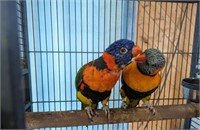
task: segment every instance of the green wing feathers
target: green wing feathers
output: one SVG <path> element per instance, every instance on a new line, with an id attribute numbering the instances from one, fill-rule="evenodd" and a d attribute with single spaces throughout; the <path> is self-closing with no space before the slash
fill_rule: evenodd
<path id="1" fill-rule="evenodd" d="M 85 66 L 85 65 L 81 67 L 78 72 L 75 79 L 75 85 L 77 90 L 79 90 L 79 86 L 81 82 L 83 77 L 83 73 Z"/>
<path id="2" fill-rule="evenodd" d="M 83 72 L 85 68 L 86 65 L 90 65 L 91 66 L 93 62 L 93 61 L 90 62 L 82 66 L 79 70 L 76 75 L 75 82 L 76 89 L 79 90 L 79 86 L 83 78 Z"/>

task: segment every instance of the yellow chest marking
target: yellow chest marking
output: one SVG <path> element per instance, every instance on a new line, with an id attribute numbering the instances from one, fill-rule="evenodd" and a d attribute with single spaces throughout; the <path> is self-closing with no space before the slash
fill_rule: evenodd
<path id="1" fill-rule="evenodd" d="M 132 62 L 132 63 L 125 67 L 122 73 L 123 73 L 123 78 L 127 85 L 134 90 L 141 92 L 146 92 L 151 90 L 155 88 L 160 84 L 161 78 L 159 74 L 159 73 L 152 77 L 152 76 L 145 75 L 143 74 L 138 70 L 136 62 Z"/>
<path id="2" fill-rule="evenodd" d="M 118 70 L 109 72 L 109 71 L 105 69 L 106 70 L 97 70 L 96 67 L 92 66 L 86 66 L 83 74 L 83 80 L 90 88 L 91 89 L 95 91 L 102 92 L 110 90 L 114 87 L 120 76 L 121 72 L 121 70 Z"/>

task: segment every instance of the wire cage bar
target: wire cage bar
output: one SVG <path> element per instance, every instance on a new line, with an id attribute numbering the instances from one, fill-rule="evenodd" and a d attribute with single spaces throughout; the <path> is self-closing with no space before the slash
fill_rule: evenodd
<path id="1" fill-rule="evenodd" d="M 16 2 L 14 1 L 6 2 L 8 1 L 2 1 L 0 2 L 1 22 L 1 54 L 1 120 L 1 128 L 3 129 L 7 128 L 12 129 L 16 128 L 20 129 L 24 129 L 25 128 L 24 121 L 24 104 L 22 101 L 22 93 L 20 71 L 19 48 L 18 39 L 18 23 Z"/>
<path id="2" fill-rule="evenodd" d="M 19 14 L 18 18 L 20 53 L 21 58 L 24 77 L 26 89 L 25 103 L 29 104 L 26 110 L 37 112 L 47 112 L 73 110 L 80 110 L 81 106 L 80 102 L 76 99 L 75 80 L 75 76 L 79 68 L 86 63 L 100 56 L 108 45 L 117 40 L 123 38 L 131 39 L 139 45 L 144 50 L 151 47 L 159 49 L 165 55 L 167 62 L 166 66 L 161 73 L 162 77 L 161 87 L 155 93 L 151 98 L 151 102 L 154 106 L 159 105 L 163 105 L 186 104 L 186 100 L 183 97 L 181 82 L 182 79 L 190 76 L 192 60 L 192 56 L 198 53 L 193 51 L 193 46 L 199 43 L 194 43 L 194 35 L 196 22 L 196 15 L 198 6 L 198 2 L 194 0 L 192 1 L 158 1 L 110 0 L 53 0 L 49 1 L 41 0 L 27 0 L 23 5 L 21 1 L 17 2 L 18 7 L 17 11 Z M 171 120 L 127 123 L 86 126 L 82 126 L 61 128 L 54 128 L 57 129 L 145 129 L 180 129 L 184 127 L 184 119 L 173 119 Z M 121 108 L 121 98 L 119 94 L 119 89 L 122 81 L 118 81 L 113 90 L 108 104 L 110 108 Z M 198 125 L 196 119 L 194 123 Z M 101 109 L 101 105 L 97 108 Z"/>
<path id="3" fill-rule="evenodd" d="M 20 59 L 21 75 L 22 76 L 21 81 L 22 86 L 23 90 L 23 101 L 25 105 L 25 110 L 28 111 L 32 111 L 31 93 L 30 82 L 31 81 L 29 69 L 29 57 L 28 50 L 27 33 L 26 22 L 25 1 L 23 1 L 17 0 L 16 3 L 17 20 L 18 34 L 18 39 L 20 55 Z"/>

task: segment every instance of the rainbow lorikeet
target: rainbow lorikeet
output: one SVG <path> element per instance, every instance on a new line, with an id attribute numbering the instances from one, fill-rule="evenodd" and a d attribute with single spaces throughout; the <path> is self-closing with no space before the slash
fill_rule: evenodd
<path id="1" fill-rule="evenodd" d="M 82 66 L 77 73 L 75 81 L 77 93 L 77 97 L 82 103 L 82 109 L 85 109 L 88 115 L 90 120 L 92 120 L 92 116 L 94 116 L 94 114 L 93 109 L 97 109 L 98 102 L 101 102 L 103 106 L 103 110 L 104 110 L 109 120 L 110 113 L 109 109 L 110 108 L 106 105 L 109 99 L 111 92 L 111 90 L 115 85 L 119 78 L 123 68 L 132 58 L 138 56 L 139 58 L 142 52 L 140 48 L 136 45 L 135 45 L 133 41 L 125 39 L 121 39 L 121 40 L 116 41 L 109 46 L 103 53 L 102 56 Z"/>
<path id="2" fill-rule="evenodd" d="M 122 104 L 122 108 L 127 109 L 125 108 L 129 108 L 136 107 L 141 99 L 144 103 L 144 106 L 148 107 L 155 115 L 155 111 L 153 108 L 149 103 L 150 97 L 153 92 L 157 89 L 161 81 L 161 77 L 159 73 L 164 66 L 165 64 L 165 59 L 164 55 L 157 49 L 151 48 L 150 49 L 146 49 L 143 54 L 146 57 L 141 60 L 141 58 L 139 59 L 136 57 L 133 62 L 132 62 L 125 67 L 122 73 L 122 86 L 120 90 L 120 93 L 123 101 Z"/>

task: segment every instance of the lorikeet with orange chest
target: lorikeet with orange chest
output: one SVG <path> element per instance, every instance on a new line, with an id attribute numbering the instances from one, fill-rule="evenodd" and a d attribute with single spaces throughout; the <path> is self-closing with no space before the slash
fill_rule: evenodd
<path id="1" fill-rule="evenodd" d="M 109 46 L 103 53 L 102 56 L 86 64 L 80 68 L 76 76 L 75 82 L 77 91 L 77 97 L 82 103 L 82 109 L 85 109 L 88 115 L 90 120 L 92 120 L 92 116 L 94 115 L 93 109 L 97 109 L 98 102 L 101 102 L 103 106 L 103 110 L 104 110 L 109 120 L 110 113 L 109 109 L 110 108 L 106 105 L 109 99 L 111 93 L 111 89 L 114 87 L 120 76 L 121 72 L 123 68 L 132 58 L 137 56 L 140 57 L 142 52 L 140 48 L 136 45 L 135 45 L 133 41 L 125 39 L 121 39 L 121 40 L 116 41 Z"/>
<path id="2" fill-rule="evenodd" d="M 165 59 L 164 55 L 157 49 L 151 48 L 145 50 L 144 53 L 145 59 L 144 57 L 141 61 L 141 58 L 139 59 L 136 57 L 133 62 L 132 62 L 125 67 L 122 73 L 122 86 L 120 90 L 120 93 L 123 101 L 122 104 L 122 108 L 127 109 L 125 108 L 129 108 L 136 107 L 141 99 L 144 103 L 144 106 L 148 107 L 155 115 L 155 111 L 153 108 L 149 103 L 150 97 L 153 92 L 157 89 L 161 81 L 161 78 L 159 73 L 164 66 L 165 64 Z"/>

